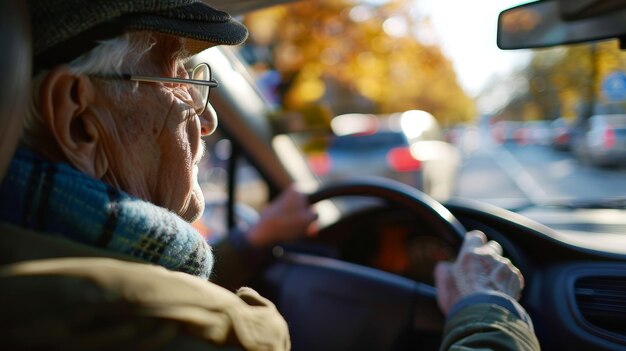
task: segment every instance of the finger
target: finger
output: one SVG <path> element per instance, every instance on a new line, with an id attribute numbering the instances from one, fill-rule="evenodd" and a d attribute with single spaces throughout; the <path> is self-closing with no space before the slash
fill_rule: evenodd
<path id="1" fill-rule="evenodd" d="M 483 246 L 486 242 L 486 236 L 482 232 L 474 230 L 476 231 L 471 231 L 465 234 L 465 238 L 461 247 L 460 255 L 466 252 L 468 252 L 476 248 Z"/>
<path id="2" fill-rule="evenodd" d="M 509 262 L 500 262 L 491 272 L 489 277 L 490 285 L 497 290 L 501 291 L 517 299 L 518 298 L 523 287 L 523 277 L 520 271 L 507 260 Z"/>
<path id="3" fill-rule="evenodd" d="M 489 275 L 489 279 L 495 283 L 505 285 L 504 283 L 508 282 L 510 276 L 515 274 L 511 270 L 509 266 L 502 262 L 493 263 L 494 265 Z"/>
<path id="4" fill-rule="evenodd" d="M 501 246 L 498 242 L 491 240 L 485 244 L 490 247 L 494 253 L 501 256 L 503 254 L 503 250 Z"/>

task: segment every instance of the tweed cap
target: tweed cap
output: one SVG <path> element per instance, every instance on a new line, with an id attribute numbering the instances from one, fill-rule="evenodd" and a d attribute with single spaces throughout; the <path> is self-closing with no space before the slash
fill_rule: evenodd
<path id="1" fill-rule="evenodd" d="M 146 30 L 188 38 L 187 49 L 192 53 L 196 53 L 209 47 L 222 44 L 229 45 L 239 44 L 246 40 L 248 33 L 246 28 L 227 13 L 213 8 L 197 0 L 29 0 L 28 3 L 33 29 L 32 33 L 33 39 L 34 71 L 68 62 L 95 47 L 99 41 L 117 36 L 127 31 L 138 30 Z"/>

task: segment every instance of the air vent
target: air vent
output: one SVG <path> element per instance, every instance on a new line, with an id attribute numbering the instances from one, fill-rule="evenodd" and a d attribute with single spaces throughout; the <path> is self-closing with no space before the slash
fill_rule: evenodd
<path id="1" fill-rule="evenodd" d="M 626 277 L 581 277 L 575 283 L 575 294 L 577 303 L 580 311 L 586 320 L 592 324 L 608 331 L 626 336 Z"/>

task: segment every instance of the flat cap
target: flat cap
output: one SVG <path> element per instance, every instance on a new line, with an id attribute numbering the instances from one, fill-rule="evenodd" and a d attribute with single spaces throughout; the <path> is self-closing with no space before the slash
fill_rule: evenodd
<path id="1" fill-rule="evenodd" d="M 188 48 L 193 54 L 215 45 L 236 45 L 245 41 L 248 34 L 247 29 L 227 13 L 213 8 L 198 0 L 29 0 L 28 5 L 32 23 L 34 71 L 52 67 L 59 64 L 68 62 L 95 47 L 98 41 L 115 37 L 127 31 L 138 30 L 146 30 L 188 38 Z"/>

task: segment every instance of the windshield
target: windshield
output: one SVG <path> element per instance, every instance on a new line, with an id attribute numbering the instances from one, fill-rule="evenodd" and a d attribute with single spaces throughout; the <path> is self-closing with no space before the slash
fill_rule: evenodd
<path id="1" fill-rule="evenodd" d="M 407 182 L 442 201 L 455 197 L 478 199 L 509 208 L 535 204 L 590 205 L 625 203 L 615 200 L 626 196 L 626 51 L 621 51 L 616 40 L 541 49 L 503 51 L 496 47 L 497 16 L 501 11 L 524 2 L 495 0 L 469 2 L 449 0 L 377 1 L 339 1 L 299 2 L 252 13 L 243 19 L 253 35 L 239 53 L 249 64 L 265 98 L 277 108 L 271 117 L 276 133 L 293 137 L 313 173 L 322 181 L 372 174 Z M 345 114 L 368 116 L 368 132 L 340 130 L 332 121 Z M 377 150 L 376 158 L 365 150 Z M 356 119 L 347 125 L 355 128 Z"/>

